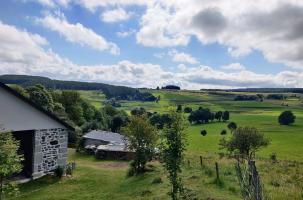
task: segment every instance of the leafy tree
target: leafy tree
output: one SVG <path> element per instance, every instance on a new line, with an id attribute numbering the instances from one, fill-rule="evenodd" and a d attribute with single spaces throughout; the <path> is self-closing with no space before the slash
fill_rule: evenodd
<path id="1" fill-rule="evenodd" d="M 177 108 L 176 112 L 177 111 L 178 112 L 182 112 L 182 105 L 178 105 Z"/>
<path id="2" fill-rule="evenodd" d="M 207 131 L 205 130 L 201 130 L 200 133 L 202 136 L 206 136 L 207 135 Z"/>
<path id="3" fill-rule="evenodd" d="M 36 85 L 31 87 L 26 88 L 29 95 L 29 99 L 45 109 L 51 111 L 53 111 L 54 104 L 53 101 L 51 94 L 49 93 L 43 85 L 39 84 Z"/>
<path id="4" fill-rule="evenodd" d="M 23 159 L 23 155 L 18 155 L 17 152 L 19 148 L 19 144 L 13 137 L 11 133 L 5 132 L 0 132 L 0 200 L 4 200 L 5 194 L 10 194 L 10 193 L 15 191 L 16 187 L 17 186 L 13 184 L 8 182 L 7 181 L 7 179 L 15 173 L 17 173 L 21 171 L 22 170 L 22 166 L 21 162 Z M 8 183 L 6 183 L 4 186 L 4 182 L 6 182 Z"/>
<path id="5" fill-rule="evenodd" d="M 222 119 L 224 122 L 229 120 L 230 116 L 230 115 L 229 111 L 224 111 L 222 115 Z"/>
<path id="6" fill-rule="evenodd" d="M 120 112 L 122 113 L 120 113 L 116 115 L 112 118 L 111 129 L 111 131 L 116 132 L 120 132 L 121 127 L 125 125 L 126 124 L 128 119 L 127 114 Z"/>
<path id="7" fill-rule="evenodd" d="M 221 148 L 226 149 L 231 154 L 236 157 L 239 157 L 243 159 L 250 160 L 254 158 L 255 154 L 260 148 L 265 147 L 270 144 L 269 143 L 269 139 L 265 138 L 263 134 L 259 132 L 256 128 L 250 127 L 238 127 L 234 132 L 232 136 L 229 140 L 224 139 L 226 138 L 221 139 L 220 144 Z"/>
<path id="8" fill-rule="evenodd" d="M 128 148 L 133 151 L 135 152 L 135 157 L 132 163 L 132 167 L 136 175 L 145 172 L 145 166 L 147 162 L 151 160 L 156 144 L 158 137 L 157 133 L 155 129 L 148 121 L 145 116 L 139 116 L 133 115 L 135 116 L 131 116 L 130 120 L 126 127 L 123 128 L 122 131 L 127 137 L 129 141 Z"/>
<path id="9" fill-rule="evenodd" d="M 168 172 L 168 178 L 172 186 L 171 192 L 169 193 L 172 199 L 175 200 L 180 199 L 184 192 L 184 188 L 180 174 L 182 171 L 181 167 L 184 156 L 184 152 L 186 148 L 186 137 L 185 130 L 186 126 L 185 121 L 181 113 L 173 112 L 175 111 L 170 111 L 169 116 L 171 118 L 171 122 L 167 125 L 166 125 L 164 129 L 163 134 L 161 145 L 161 153 L 162 157 L 163 165 Z"/>
<path id="10" fill-rule="evenodd" d="M 131 111 L 131 115 L 137 115 L 138 116 L 147 114 L 146 113 L 146 112 L 145 108 L 141 107 L 140 108 L 136 108 L 132 110 Z"/>
<path id="11" fill-rule="evenodd" d="M 191 113 L 192 112 L 192 108 L 190 107 L 185 107 L 184 110 L 185 113 Z"/>
<path id="12" fill-rule="evenodd" d="M 237 129 L 237 124 L 234 122 L 230 122 L 227 126 L 230 131 L 232 132 Z"/>
<path id="13" fill-rule="evenodd" d="M 206 108 L 207 109 L 205 109 L 201 107 L 197 110 L 192 112 L 191 113 L 188 118 L 188 119 L 190 122 L 191 123 L 197 123 L 199 124 L 204 123 L 208 123 L 210 120 L 212 116 L 210 110 Z"/>
<path id="14" fill-rule="evenodd" d="M 226 135 L 227 131 L 224 129 L 223 129 L 220 134 L 222 135 Z"/>
<path id="15" fill-rule="evenodd" d="M 221 112 L 223 111 L 219 111 L 215 113 L 215 119 L 219 121 L 221 121 L 223 113 Z"/>
<path id="16" fill-rule="evenodd" d="M 10 86 L 10 87 L 23 96 L 29 98 L 29 95 L 26 90 L 22 87 L 18 85 L 14 85 Z"/>
<path id="17" fill-rule="evenodd" d="M 285 111 L 281 113 L 278 119 L 279 123 L 282 125 L 289 125 L 295 122 L 295 120 L 296 116 L 291 112 L 293 111 Z"/>

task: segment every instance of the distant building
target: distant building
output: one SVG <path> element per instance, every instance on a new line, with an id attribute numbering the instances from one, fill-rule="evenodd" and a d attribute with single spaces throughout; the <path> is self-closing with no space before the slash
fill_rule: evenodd
<path id="1" fill-rule="evenodd" d="M 73 128 L 50 112 L 47 111 L 42 108 L 21 95 L 11 88 L 0 82 L 0 124 L 3 132 L 12 132 L 13 135 L 20 143 L 19 153 L 24 155 L 23 168 L 20 175 L 30 178 L 38 178 L 49 172 L 54 170 L 59 166 L 65 166 L 67 160 L 68 130 L 73 130 Z"/>
<path id="2" fill-rule="evenodd" d="M 84 146 L 87 151 L 92 152 L 96 155 L 97 158 L 104 159 L 108 159 L 127 160 L 132 159 L 134 153 L 130 151 L 127 146 L 128 142 L 127 138 L 119 133 L 115 133 L 106 131 L 98 130 L 93 130 L 83 136 L 84 140 Z"/>

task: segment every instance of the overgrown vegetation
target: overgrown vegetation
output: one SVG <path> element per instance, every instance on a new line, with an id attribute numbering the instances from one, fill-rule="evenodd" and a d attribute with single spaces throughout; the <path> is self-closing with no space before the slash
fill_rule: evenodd
<path id="1" fill-rule="evenodd" d="M 0 131 L 0 200 L 4 200 L 6 196 L 10 196 L 15 195 L 18 190 L 17 185 L 14 183 L 8 180 L 13 174 L 21 172 L 22 168 L 22 164 L 21 163 L 23 159 L 23 155 L 18 155 L 19 144 L 13 137 L 11 133 L 7 132 L 1 132 L 1 129 Z"/>

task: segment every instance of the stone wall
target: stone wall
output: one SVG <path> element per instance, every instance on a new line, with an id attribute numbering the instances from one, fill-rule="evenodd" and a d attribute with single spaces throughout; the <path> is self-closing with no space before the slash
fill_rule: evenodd
<path id="1" fill-rule="evenodd" d="M 66 129 L 57 128 L 55 129 L 44 129 L 35 131 L 35 138 L 34 149 L 33 178 L 36 178 L 56 169 L 58 166 L 62 166 L 66 165 L 67 157 L 67 149 L 68 137 Z"/>

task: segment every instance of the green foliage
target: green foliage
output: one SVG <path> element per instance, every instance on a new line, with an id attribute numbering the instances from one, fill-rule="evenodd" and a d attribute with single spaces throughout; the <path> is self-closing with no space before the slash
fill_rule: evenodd
<path id="1" fill-rule="evenodd" d="M 182 181 L 180 174 L 182 171 L 181 167 L 184 157 L 184 152 L 186 149 L 186 136 L 185 132 L 186 126 L 185 121 L 181 113 L 173 112 L 175 111 L 170 111 L 169 115 L 172 121 L 167 125 L 165 127 L 163 131 L 161 146 L 161 154 L 163 166 L 167 170 L 168 174 L 168 178 L 172 186 L 171 192 L 169 193 L 172 199 L 175 200 L 180 199 L 183 193 L 184 189 Z"/>
<path id="2" fill-rule="evenodd" d="M 141 116 L 146 114 L 147 113 L 145 109 L 146 108 L 141 107 L 139 108 L 135 108 L 132 110 L 131 111 L 131 115 Z"/>
<path id="3" fill-rule="evenodd" d="M 222 120 L 224 121 L 228 121 L 230 117 L 230 115 L 229 111 L 224 111 L 222 115 Z"/>
<path id="4" fill-rule="evenodd" d="M 205 130 L 201 130 L 200 133 L 202 136 L 206 136 L 207 135 L 207 131 Z"/>
<path id="5" fill-rule="evenodd" d="M 145 116 L 132 116 L 129 122 L 126 127 L 124 127 L 122 131 L 125 135 L 127 138 L 129 142 L 128 147 L 130 150 L 135 152 L 135 157 L 132 164 L 132 168 L 134 169 L 134 174 L 139 174 L 145 172 L 145 166 L 148 161 L 150 161 L 153 155 L 158 137 L 157 133 L 155 129 L 149 122 L 146 118 Z"/>
<path id="6" fill-rule="evenodd" d="M 227 151 L 231 154 L 236 157 L 241 157 L 239 158 L 250 160 L 254 158 L 255 154 L 260 148 L 265 147 L 269 145 L 269 139 L 265 138 L 263 134 L 259 132 L 256 128 L 250 127 L 239 127 L 239 128 L 235 130 L 231 138 L 227 140 L 224 138 L 220 140 L 220 144 L 222 148 L 227 149 Z"/>
<path id="7" fill-rule="evenodd" d="M 192 112 L 192 108 L 190 107 L 185 107 L 184 110 L 185 113 L 191 113 Z"/>
<path id="8" fill-rule="evenodd" d="M 293 111 L 285 111 L 281 113 L 278 119 L 279 123 L 282 125 L 289 125 L 294 123 L 296 118 L 296 116 L 291 112 Z"/>
<path id="9" fill-rule="evenodd" d="M 227 126 L 230 131 L 232 132 L 237 129 L 237 124 L 234 122 L 230 122 Z"/>
<path id="10" fill-rule="evenodd" d="M 227 133 L 228 132 L 224 129 L 223 129 L 220 134 L 222 135 L 226 135 Z"/>
<path id="11" fill-rule="evenodd" d="M 29 87 L 26 89 L 28 94 L 29 94 L 29 99 L 45 109 L 51 111 L 53 111 L 54 105 L 54 103 L 51 95 L 43 85 L 39 84 L 37 84 L 37 85 Z"/>
<path id="12" fill-rule="evenodd" d="M 55 174 L 58 178 L 62 178 L 65 170 L 63 166 L 58 166 L 55 170 Z"/>
<path id="13" fill-rule="evenodd" d="M 163 129 L 165 125 L 170 123 L 171 121 L 171 120 L 168 114 L 162 114 L 154 113 L 150 118 L 149 116 L 149 120 L 151 124 L 159 129 Z"/>
<path id="14" fill-rule="evenodd" d="M 4 185 L 5 180 L 14 174 L 20 172 L 22 169 L 22 165 L 21 163 L 23 159 L 23 155 L 18 155 L 17 152 L 19 148 L 19 144 L 13 137 L 11 133 L 5 132 L 0 132 L 0 199 L 2 200 L 6 194 L 9 194 L 16 190 L 16 188 L 14 184 L 10 184 L 10 183 Z"/>
<path id="15" fill-rule="evenodd" d="M 221 112 L 223 111 L 219 111 L 215 113 L 215 119 L 219 121 L 221 121 L 223 113 Z"/>
<path id="16" fill-rule="evenodd" d="M 178 105 L 177 108 L 176 112 L 177 111 L 178 112 L 182 112 L 182 105 Z"/>
<path id="17" fill-rule="evenodd" d="M 29 98 L 29 95 L 26 90 L 22 87 L 18 85 L 13 85 L 9 87 L 11 87 L 11 88 L 23 96 Z"/>

